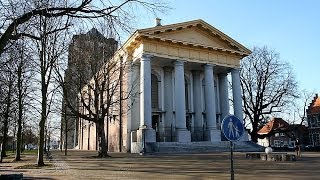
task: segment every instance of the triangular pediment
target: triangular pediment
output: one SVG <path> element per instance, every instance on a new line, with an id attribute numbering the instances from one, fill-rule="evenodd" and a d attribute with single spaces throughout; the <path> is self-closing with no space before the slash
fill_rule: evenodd
<path id="1" fill-rule="evenodd" d="M 155 35 L 161 38 L 168 39 L 170 40 L 184 42 L 193 44 L 197 44 L 206 46 L 210 46 L 220 48 L 238 50 L 234 47 L 231 47 L 227 42 L 223 42 L 222 40 L 217 37 L 210 36 L 210 35 L 205 32 L 201 31 L 200 29 L 196 27 L 192 27 L 192 28 L 185 29 L 177 31 L 166 32 Z"/>
<path id="2" fill-rule="evenodd" d="M 138 30 L 138 36 L 143 37 L 150 39 L 158 40 L 180 44 L 184 45 L 200 47 L 215 50 L 220 50 L 225 51 L 236 52 L 243 55 L 247 55 L 252 52 L 246 48 L 242 45 L 223 33 L 207 23 L 202 20 L 191 21 L 182 23 L 174 24 L 163 26 L 158 26 L 151 28 Z"/>

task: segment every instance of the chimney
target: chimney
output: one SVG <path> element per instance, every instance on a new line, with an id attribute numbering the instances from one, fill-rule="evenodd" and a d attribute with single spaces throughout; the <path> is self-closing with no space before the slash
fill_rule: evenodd
<path id="1" fill-rule="evenodd" d="M 161 26 L 161 19 L 160 18 L 156 18 L 156 26 Z"/>

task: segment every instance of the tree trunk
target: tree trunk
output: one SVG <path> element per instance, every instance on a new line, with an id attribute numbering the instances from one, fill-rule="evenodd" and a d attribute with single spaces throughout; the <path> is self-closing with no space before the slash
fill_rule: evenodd
<path id="1" fill-rule="evenodd" d="M 38 166 L 45 166 L 43 157 L 44 155 L 44 144 L 45 132 L 45 128 L 47 108 L 47 89 L 48 87 L 46 83 L 46 69 L 45 56 L 46 44 L 45 39 L 46 38 L 42 39 L 41 45 L 42 45 L 40 53 L 41 71 L 41 90 L 42 96 L 41 109 L 41 119 L 39 123 L 39 130 L 40 128 L 39 137 L 38 157 Z"/>
<path id="2" fill-rule="evenodd" d="M 12 86 L 11 75 L 10 76 L 8 93 L 7 95 L 6 110 L 4 115 L 3 132 L 3 140 L 2 145 L 1 158 L 0 157 L 2 163 L 3 156 L 4 157 L 6 157 L 6 150 L 8 138 L 8 130 L 9 116 L 11 104 L 11 96 Z"/>
<path id="3" fill-rule="evenodd" d="M 22 63 L 22 59 L 21 61 L 18 68 L 18 128 L 17 135 L 16 148 L 16 152 L 15 161 L 19 161 L 21 160 L 20 153 L 21 155 L 21 151 L 22 133 L 22 117 L 23 109 L 23 105 L 22 82 L 22 68 L 23 64 Z"/>
<path id="4" fill-rule="evenodd" d="M 65 128 L 64 126 L 65 135 L 64 150 L 64 155 L 67 156 L 67 152 L 68 146 L 67 147 L 68 135 L 68 127 L 67 129 L 68 122 L 66 118 L 67 118 L 66 115 L 67 112 L 65 107 L 65 121 L 64 119 L 65 123 Z"/>
<path id="5" fill-rule="evenodd" d="M 251 136 L 251 140 L 255 143 L 259 142 L 258 141 L 258 137 L 257 132 L 252 131 L 250 134 Z"/>
<path id="6" fill-rule="evenodd" d="M 7 137 L 8 129 L 8 117 L 5 117 L 3 127 L 3 138 L 2 145 L 1 158 L 1 163 L 2 161 L 2 160 L 5 156 L 6 158 L 6 151 L 7 143 L 7 139 L 8 135 Z"/>
<path id="7" fill-rule="evenodd" d="M 46 165 L 44 163 L 43 155 L 44 157 L 44 141 L 45 129 L 46 113 L 46 96 L 43 96 L 42 99 L 42 106 L 41 119 L 39 125 L 40 131 L 39 135 L 39 139 L 38 156 L 38 166 L 42 166 Z"/>
<path id="8" fill-rule="evenodd" d="M 254 120 L 252 127 L 252 130 L 250 134 L 251 138 L 252 141 L 256 143 L 258 142 L 258 136 L 259 138 L 258 131 L 258 121 Z"/>
<path id="9" fill-rule="evenodd" d="M 98 119 L 100 120 L 96 123 L 98 138 L 98 146 L 99 144 L 98 153 L 98 157 L 109 157 L 108 153 L 108 149 L 106 141 L 105 133 L 104 128 L 104 119 Z"/>
<path id="10" fill-rule="evenodd" d="M 59 143 L 60 152 L 62 152 L 63 146 L 62 147 L 63 137 L 63 120 L 60 124 L 60 145 Z"/>
<path id="11" fill-rule="evenodd" d="M 19 106 L 19 111 L 18 126 L 17 138 L 16 145 L 16 152 L 15 161 L 20 161 L 21 159 L 20 155 L 21 153 L 21 146 L 22 132 L 21 134 L 22 130 L 22 126 L 21 124 L 22 114 L 21 116 L 21 120 L 20 117 L 20 108 Z"/>
<path id="12" fill-rule="evenodd" d="M 50 138 L 50 133 L 51 132 L 47 133 L 47 138 L 48 136 L 47 141 L 47 152 L 51 151 L 50 150 L 50 144 L 51 136 Z M 47 132 L 49 131 L 48 129 Z"/>

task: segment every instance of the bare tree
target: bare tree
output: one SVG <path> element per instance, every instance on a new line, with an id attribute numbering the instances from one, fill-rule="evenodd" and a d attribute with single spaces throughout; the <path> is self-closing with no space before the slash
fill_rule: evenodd
<path id="1" fill-rule="evenodd" d="M 61 31 L 64 27 L 68 26 L 69 22 L 68 19 L 60 18 L 51 19 L 44 16 L 40 16 L 39 19 L 35 19 L 33 27 L 33 32 L 35 36 L 39 37 L 39 40 L 35 40 L 34 42 L 39 58 L 34 57 L 35 62 L 39 79 L 38 80 L 40 88 L 40 92 L 41 102 L 38 102 L 41 104 L 40 113 L 38 151 L 38 166 L 43 166 L 44 164 L 43 158 L 45 143 L 45 130 L 47 119 L 52 110 L 51 108 L 55 95 L 56 89 L 54 79 L 54 68 L 59 65 L 59 61 L 62 58 L 66 51 L 65 46 L 68 37 L 65 31 Z"/>
<path id="2" fill-rule="evenodd" d="M 297 83 L 295 80 L 294 75 L 288 63 L 280 61 L 279 55 L 273 51 L 269 50 L 265 47 L 261 48 L 254 48 L 253 53 L 249 56 L 243 59 L 241 63 L 241 82 L 244 113 L 245 113 L 245 118 L 247 125 L 252 125 L 250 133 L 253 142 L 257 142 L 258 137 L 257 133 L 260 127 L 264 125 L 263 123 L 266 116 L 272 115 L 276 113 L 282 112 L 284 108 L 292 103 L 294 99 L 298 97 L 297 87 Z"/>
<path id="3" fill-rule="evenodd" d="M 41 104 L 39 129 L 39 149 L 38 166 L 44 165 L 43 161 L 44 129 L 47 117 L 50 112 L 51 101 L 47 101 L 53 98 L 52 93 L 55 88 L 50 89 L 50 84 L 52 84 L 52 67 L 58 65 L 57 60 L 62 54 L 55 49 L 57 49 L 55 37 L 61 32 L 65 31 L 72 26 L 69 19 L 84 19 L 93 22 L 102 22 L 109 28 L 113 28 L 115 34 L 120 33 L 114 29 L 130 30 L 130 26 L 128 22 L 132 17 L 125 8 L 126 5 L 130 5 L 137 4 L 150 10 L 160 10 L 166 7 L 159 3 L 150 3 L 146 1 L 132 0 L 127 0 L 119 3 L 89 0 L 78 1 L 72 0 L 40 0 L 29 2 L 22 2 L 18 0 L 6 0 L 0 2 L 0 11 L 1 15 L 0 22 L 0 55 L 18 39 L 22 37 L 27 37 L 32 39 L 36 42 L 36 46 L 39 54 L 39 62 L 37 67 L 40 73 L 41 95 Z"/>
<path id="4" fill-rule="evenodd" d="M 18 115 L 17 122 L 18 130 L 17 128 L 16 149 L 16 153 L 15 160 L 17 161 L 21 160 L 21 155 L 20 157 L 22 142 L 22 133 L 23 117 L 23 113 L 26 106 L 25 102 L 28 94 L 28 88 L 31 86 L 29 85 L 31 78 L 29 77 L 33 74 L 31 73 L 30 72 L 30 66 L 28 66 L 29 59 L 31 58 L 30 52 L 26 47 L 26 43 L 23 42 L 25 41 L 20 41 L 20 43 L 16 43 L 17 57 L 18 55 L 17 62 L 17 67 L 16 71 L 17 77 L 17 83 L 16 81 L 17 87 L 17 97 Z"/>
<path id="5" fill-rule="evenodd" d="M 8 61 L 2 64 L 1 69 L 1 86 L 2 95 L 1 106 L 3 106 L 1 114 L 2 130 L 2 148 L 0 160 L 2 161 L 3 157 L 6 157 L 6 150 L 8 142 L 8 137 L 9 125 L 10 121 L 12 118 L 12 112 L 14 97 L 15 86 L 16 77 L 14 72 L 11 68 L 13 65 L 15 56 L 13 52 L 9 53 L 8 54 Z"/>
<path id="6" fill-rule="evenodd" d="M 97 41 L 93 40 L 92 43 L 84 42 L 87 39 L 81 39 L 77 43 L 79 51 L 75 52 L 70 52 L 69 56 L 75 56 L 76 61 L 73 61 L 74 66 L 66 72 L 66 74 L 71 73 L 73 80 L 71 81 L 60 76 L 60 81 L 63 86 L 63 92 L 65 97 L 69 97 L 73 94 L 78 94 L 76 98 L 79 103 L 75 104 L 72 102 L 74 98 L 65 98 L 65 104 L 68 108 L 71 115 L 95 123 L 97 129 L 99 153 L 98 154 L 99 157 L 108 157 L 108 132 L 105 133 L 105 126 L 108 126 L 108 118 L 114 114 L 114 112 L 118 111 L 118 115 L 121 116 L 120 105 L 122 101 L 128 98 L 130 93 L 121 92 L 121 81 L 123 76 L 125 76 L 125 70 L 128 62 L 117 61 L 117 60 L 111 58 L 117 46 L 108 39 Z M 77 89 L 75 89 L 76 93 L 69 90 L 76 85 Z M 98 38 L 103 35 L 97 34 Z M 79 53 L 80 50 L 83 53 Z"/>
<path id="7" fill-rule="evenodd" d="M 306 90 L 302 90 L 300 94 L 300 98 L 293 104 L 293 109 L 295 109 L 294 111 L 297 115 L 299 119 L 298 118 L 299 125 L 302 125 L 303 123 L 307 123 L 307 111 L 309 104 L 312 100 L 314 96 L 315 93 L 313 92 L 309 92 Z M 297 120 L 295 119 L 294 119 L 295 121 Z"/>
<path id="8" fill-rule="evenodd" d="M 29 26 L 31 20 L 40 16 L 48 18 L 55 18 L 66 17 L 84 19 L 106 19 L 110 22 L 114 22 L 121 25 L 121 27 L 127 27 L 127 21 L 131 15 L 124 9 L 127 4 L 130 5 L 138 4 L 148 9 L 154 10 L 158 11 L 165 8 L 165 5 L 156 1 L 152 3 L 147 1 L 133 0 L 126 0 L 121 2 L 117 1 L 117 2 L 97 0 L 84 0 L 80 1 L 74 0 L 44 0 L 32 1 L 35 3 L 23 2 L 19 0 L 5 0 L 0 2 L 0 41 L 0 56 L 4 52 L 6 47 L 12 42 L 22 37 L 31 37 L 29 38 L 40 40 L 38 37 L 31 33 Z"/>

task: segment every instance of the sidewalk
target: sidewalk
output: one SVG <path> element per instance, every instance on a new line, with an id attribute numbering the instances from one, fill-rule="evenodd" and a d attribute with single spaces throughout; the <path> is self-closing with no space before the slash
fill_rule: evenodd
<path id="1" fill-rule="evenodd" d="M 42 169 L 12 169 L 20 164 L 18 163 L 0 163 L 0 173 L 24 173 L 24 177 L 35 179 L 230 179 L 230 160 L 229 153 L 192 154 L 160 155 L 154 155 L 140 156 L 136 154 L 116 153 L 109 153 L 113 157 L 101 159 L 95 157 L 98 153 L 94 151 L 83 151 L 69 150 L 68 156 L 64 156 L 63 152 L 57 151 L 52 152 L 53 157 L 51 161 L 45 162 L 53 166 Z M 234 162 L 235 179 L 257 179 L 261 178 L 266 179 L 319 179 L 320 175 L 319 167 L 320 161 L 320 152 L 316 153 L 303 153 L 303 157 L 296 161 L 276 162 L 272 161 L 251 160 L 245 159 L 245 153 L 235 153 Z M 34 163 L 37 161 L 35 157 Z"/>

